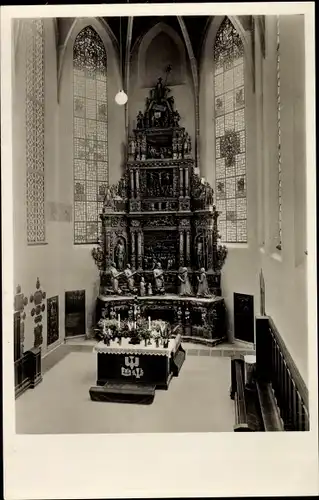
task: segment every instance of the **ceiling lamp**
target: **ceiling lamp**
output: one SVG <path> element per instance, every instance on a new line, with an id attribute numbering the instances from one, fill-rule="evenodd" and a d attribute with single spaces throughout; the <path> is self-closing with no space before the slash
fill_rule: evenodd
<path id="1" fill-rule="evenodd" d="M 126 104 L 128 100 L 128 97 L 122 88 L 115 96 L 115 101 L 118 105 L 122 106 Z M 123 71 L 122 52 L 122 33 L 121 16 L 120 19 L 120 75 L 123 82 Z"/>
<path id="2" fill-rule="evenodd" d="M 126 104 L 128 100 L 128 97 L 126 93 L 122 90 L 121 90 L 116 94 L 115 99 L 116 103 L 121 106 Z"/>

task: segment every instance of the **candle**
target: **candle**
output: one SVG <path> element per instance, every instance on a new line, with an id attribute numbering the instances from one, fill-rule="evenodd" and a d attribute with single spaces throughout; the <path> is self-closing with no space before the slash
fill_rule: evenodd
<path id="1" fill-rule="evenodd" d="M 134 328 L 136 331 L 136 320 L 134 323 Z"/>
<path id="2" fill-rule="evenodd" d="M 120 314 L 118 314 L 118 327 L 120 330 Z"/>
<path id="3" fill-rule="evenodd" d="M 151 331 L 151 320 L 149 315 L 148 320 L 149 331 L 150 329 Z"/>

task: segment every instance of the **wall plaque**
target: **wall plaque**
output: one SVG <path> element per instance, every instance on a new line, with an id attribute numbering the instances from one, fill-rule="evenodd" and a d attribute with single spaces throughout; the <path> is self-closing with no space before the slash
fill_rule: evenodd
<path id="1" fill-rule="evenodd" d="M 47 344 L 48 346 L 52 344 L 58 340 L 59 336 L 59 297 L 55 296 L 47 299 Z"/>

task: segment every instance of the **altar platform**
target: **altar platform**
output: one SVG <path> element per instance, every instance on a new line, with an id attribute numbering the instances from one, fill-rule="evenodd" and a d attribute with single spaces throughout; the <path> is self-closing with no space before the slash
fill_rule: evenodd
<path id="1" fill-rule="evenodd" d="M 142 296 L 134 295 L 99 295 L 97 300 L 96 317 L 100 318 L 104 309 L 107 317 L 118 317 L 118 314 L 124 320 L 137 313 L 142 317 L 154 320 L 161 319 L 170 323 L 173 328 L 178 328 L 178 332 L 185 338 L 194 339 L 198 343 L 208 344 L 212 346 L 217 344 L 226 340 L 227 335 L 226 326 L 226 314 L 225 305 L 223 297 L 213 295 L 209 297 L 183 296 L 175 294 L 167 294 L 163 295 Z"/>

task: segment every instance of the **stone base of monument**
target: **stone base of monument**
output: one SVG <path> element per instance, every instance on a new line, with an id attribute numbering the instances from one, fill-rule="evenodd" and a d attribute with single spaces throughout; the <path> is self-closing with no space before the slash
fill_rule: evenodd
<path id="1" fill-rule="evenodd" d="M 92 401 L 103 402 L 131 403 L 140 404 L 151 404 L 154 400 L 156 385 L 140 385 L 125 383 L 114 383 L 108 382 L 103 386 L 95 386 L 91 387 L 89 392 Z"/>

